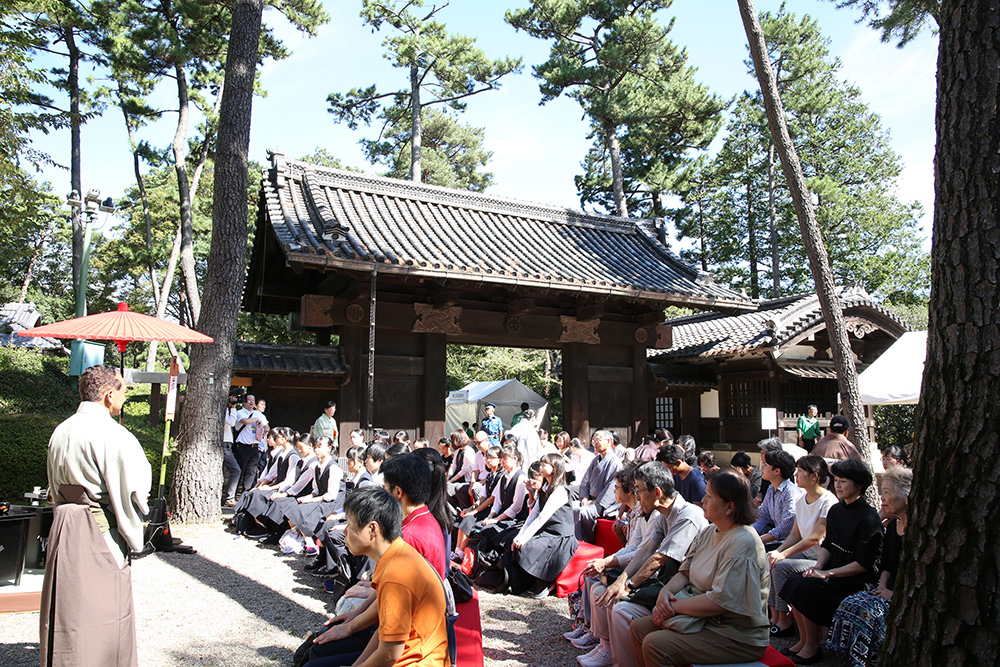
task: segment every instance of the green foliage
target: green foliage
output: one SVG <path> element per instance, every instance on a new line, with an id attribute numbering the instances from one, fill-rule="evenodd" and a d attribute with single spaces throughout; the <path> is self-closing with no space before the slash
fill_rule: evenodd
<path id="1" fill-rule="evenodd" d="M 458 390 L 471 382 L 516 379 L 531 389 L 549 400 L 552 429 L 553 433 L 562 427 L 562 408 L 561 385 L 558 379 L 552 376 L 552 372 L 561 362 L 561 353 L 556 350 L 544 350 L 456 345 L 449 345 L 447 357 L 447 391 Z"/>
<path id="2" fill-rule="evenodd" d="M 586 173 L 575 180 L 583 202 L 596 203 L 623 216 L 634 208 L 660 216 L 659 194 L 670 190 L 689 150 L 706 148 L 719 129 L 724 102 L 694 80 L 695 70 L 686 64 L 687 55 L 667 38 L 673 25 L 662 26 L 656 19 L 656 12 L 670 7 L 673 0 L 534 0 L 529 8 L 506 12 L 506 22 L 534 37 L 553 41 L 549 60 L 532 68 L 540 86 L 543 104 L 565 93 L 580 104 L 591 124 L 595 145 L 583 163 Z"/>
<path id="3" fill-rule="evenodd" d="M 28 415 L 0 415 L 0 460 L 4 461 L 0 469 L 0 499 L 14 503 L 26 503 L 23 494 L 30 491 L 35 487 L 44 488 L 48 486 L 46 463 L 48 441 L 54 429 L 69 413 L 65 415 L 34 414 Z"/>
<path id="4" fill-rule="evenodd" d="M 30 350 L 0 346 L 0 462 L 0 500 L 23 501 L 23 494 L 36 486 L 47 487 L 46 461 L 48 441 L 55 427 L 75 411 L 79 403 L 76 379 L 68 376 L 68 358 L 49 357 Z M 163 425 L 149 425 L 149 390 L 146 386 L 130 390 L 124 409 L 124 424 L 138 439 L 154 469 L 152 492 L 157 490 L 163 435 Z M 168 481 L 174 463 L 168 459 Z"/>
<path id="5" fill-rule="evenodd" d="M 46 356 L 25 348 L 0 346 L 0 413 L 7 415 L 16 415 L 32 413 L 64 414 L 75 409 L 79 399 L 75 380 L 68 376 L 68 358 Z"/>
<path id="6" fill-rule="evenodd" d="M 23 170 L 23 162 L 36 166 L 54 164 L 49 156 L 32 148 L 28 135 L 32 130 L 47 133 L 68 123 L 67 116 L 51 106 L 52 101 L 36 92 L 39 86 L 48 81 L 47 73 L 32 63 L 33 54 L 46 46 L 45 36 L 25 10 L 23 3 L 0 0 L 0 192 L 9 193 L 20 199 L 29 199 L 33 192 L 30 179 Z"/>
<path id="7" fill-rule="evenodd" d="M 932 23 L 935 33 L 941 6 L 941 0 L 831 0 L 837 3 L 838 8 L 849 7 L 859 7 L 862 12 L 861 21 L 867 20 L 871 27 L 882 32 L 882 42 L 897 40 L 897 45 L 901 47 L 913 39 L 928 25 Z"/>
<path id="8" fill-rule="evenodd" d="M 444 24 L 434 18 L 447 5 L 435 6 L 425 12 L 417 12 L 425 5 L 423 0 L 394 0 L 387 2 L 363 0 L 361 16 L 375 31 L 387 26 L 395 31 L 384 39 L 385 56 L 393 65 L 408 72 L 408 85 L 391 92 L 378 92 L 376 85 L 328 95 L 329 112 L 354 130 L 359 123 L 370 124 L 376 117 L 382 120 L 382 129 L 377 140 L 362 140 L 366 153 L 373 164 L 390 164 L 394 175 L 405 166 L 401 153 L 418 137 L 417 145 L 424 151 L 423 128 L 412 121 L 414 107 L 421 123 L 425 117 L 422 108 L 438 104 L 456 112 L 464 111 L 467 97 L 499 88 L 501 77 L 521 69 L 521 59 L 505 58 L 490 60 L 475 44 L 475 38 L 447 33 Z M 443 125 L 446 115 L 428 116 L 428 125 L 439 125 L 431 139 L 430 154 L 431 167 L 424 168 L 422 154 L 416 158 L 421 165 L 420 181 L 434 177 L 445 182 L 471 169 L 473 173 L 464 179 L 480 189 L 486 186 L 492 175 L 474 173 L 482 158 L 480 130 L 455 124 L 454 128 Z M 475 149 L 463 148 L 459 153 L 461 159 L 455 161 L 446 147 L 470 143 Z M 455 133 L 460 131 L 474 136 L 458 139 Z M 456 162 L 449 170 L 443 162 Z"/>
<path id="9" fill-rule="evenodd" d="M 782 9 L 776 16 L 764 12 L 761 21 L 790 130 L 800 156 L 837 284 L 861 284 L 869 293 L 889 303 L 915 304 L 926 300 L 929 289 L 929 255 L 922 250 L 916 220 L 921 210 L 917 202 L 902 202 L 893 194 L 902 166 L 877 115 L 861 100 L 859 90 L 838 80 L 839 61 L 830 57 L 828 43 L 811 17 L 798 18 Z M 687 173 L 681 191 L 685 206 L 674 214 L 680 238 L 698 239 L 698 248 L 681 252 L 686 260 L 699 262 L 736 289 L 746 289 L 752 298 L 812 290 L 813 283 L 798 221 L 773 145 L 759 92 L 739 96 L 727 127 L 727 138 L 714 160 L 699 163 Z"/>
<path id="10" fill-rule="evenodd" d="M 879 405 L 874 407 L 873 413 L 876 425 L 876 442 L 881 450 L 891 445 L 897 445 L 904 448 L 907 452 L 911 452 L 916 428 L 917 405 Z"/>
<path id="11" fill-rule="evenodd" d="M 245 342 L 297 345 L 316 345 L 316 334 L 312 331 L 292 331 L 289 326 L 288 318 L 278 315 L 255 313 L 240 312 L 237 331 L 237 339 Z"/>
<path id="12" fill-rule="evenodd" d="M 493 182 L 493 173 L 478 170 L 485 167 L 493 154 L 483 147 L 484 129 L 460 123 L 454 115 L 434 108 L 422 110 L 421 155 L 421 181 L 440 186 L 482 192 Z M 360 143 L 370 163 L 386 166 L 389 170 L 385 175 L 394 178 L 409 179 L 412 171 L 412 157 L 410 149 L 412 134 L 412 127 L 407 118 L 401 117 L 387 128 L 381 141 L 362 139 Z"/>

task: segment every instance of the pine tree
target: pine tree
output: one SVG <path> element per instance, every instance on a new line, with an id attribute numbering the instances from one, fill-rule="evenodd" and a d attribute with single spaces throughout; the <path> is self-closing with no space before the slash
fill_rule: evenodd
<path id="1" fill-rule="evenodd" d="M 816 22 L 808 16 L 798 18 L 782 9 L 777 14 L 763 13 L 760 20 L 768 48 L 768 56 L 785 109 L 789 130 L 800 156 L 808 185 L 815 198 L 816 214 L 838 284 L 860 283 L 872 294 L 902 304 L 925 298 L 928 289 L 927 256 L 921 249 L 916 220 L 920 210 L 916 202 L 901 202 L 893 193 L 902 165 L 878 116 L 865 105 L 858 89 L 839 80 L 840 62 L 832 57 Z M 688 258 L 708 258 L 709 269 L 758 298 L 811 289 L 812 278 L 788 187 L 780 172 L 780 166 L 764 112 L 760 91 L 740 95 L 727 125 L 727 139 L 710 168 L 712 189 L 696 193 L 709 208 L 695 207 L 685 193 L 685 210 L 698 211 L 708 224 L 678 216 L 679 236 L 700 239 L 698 229 L 705 227 L 705 251 L 684 251 Z"/>
<path id="2" fill-rule="evenodd" d="M 474 38 L 448 33 L 444 24 L 434 18 L 448 4 L 436 5 L 424 12 L 417 11 L 424 7 L 424 0 L 363 0 L 361 16 L 375 31 L 387 26 L 396 31 L 383 41 L 387 58 L 397 67 L 409 71 L 408 86 L 391 92 L 379 92 L 375 85 L 364 88 L 355 88 L 346 93 L 332 93 L 328 96 L 329 110 L 339 122 L 345 122 L 353 130 L 359 122 L 368 125 L 376 118 L 382 119 L 381 138 L 387 129 L 401 138 L 403 118 L 409 116 L 410 178 L 418 182 L 424 180 L 426 174 L 422 164 L 424 109 L 431 106 L 442 106 L 457 112 L 465 110 L 467 97 L 499 88 L 502 77 L 521 70 L 521 60 L 507 57 L 491 60 L 476 46 Z M 384 160 L 385 151 L 377 151 L 373 161 L 377 163 Z M 380 140 L 366 147 L 380 144 Z"/>
<path id="3" fill-rule="evenodd" d="M 687 55 L 667 38 L 673 25 L 662 26 L 655 13 L 672 5 L 672 0 L 534 0 L 529 8 L 506 12 L 506 22 L 534 37 L 553 41 L 548 61 L 532 68 L 540 83 L 543 104 L 565 93 L 580 104 L 590 121 L 596 146 L 584 162 L 586 174 L 576 181 L 585 201 L 601 202 L 609 200 L 599 192 L 609 191 L 614 211 L 619 216 L 629 216 L 629 197 L 648 195 L 650 209 L 656 211 L 659 193 L 667 186 L 689 150 L 707 147 L 718 129 L 724 103 L 694 80 L 694 69 L 686 64 Z"/>

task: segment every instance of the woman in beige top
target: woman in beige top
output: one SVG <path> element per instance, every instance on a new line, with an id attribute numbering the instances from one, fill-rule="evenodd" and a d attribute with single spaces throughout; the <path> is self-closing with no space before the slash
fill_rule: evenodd
<path id="1" fill-rule="evenodd" d="M 678 572 L 661 591 L 652 615 L 632 621 L 630 630 L 638 666 L 735 663 L 756 660 L 762 657 L 769 642 L 767 608 L 769 577 L 764 548 L 756 533 L 750 526 L 754 521 L 754 512 L 749 483 L 743 476 L 727 471 L 712 476 L 708 481 L 703 502 L 705 517 L 712 523 L 693 542 Z"/>

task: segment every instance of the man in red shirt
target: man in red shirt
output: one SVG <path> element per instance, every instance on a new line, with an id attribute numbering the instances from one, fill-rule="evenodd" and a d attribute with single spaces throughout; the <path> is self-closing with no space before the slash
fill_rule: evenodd
<path id="1" fill-rule="evenodd" d="M 425 460 L 413 454 L 408 454 L 401 456 L 394 456 L 384 462 L 381 468 L 384 488 L 399 501 L 403 515 L 402 526 L 403 539 L 425 557 L 444 579 L 447 575 L 448 563 L 444 532 L 444 528 L 432 514 L 427 506 L 431 493 L 431 479 L 430 468 Z"/>
<path id="2" fill-rule="evenodd" d="M 353 492 L 346 500 L 344 509 L 346 514 L 345 543 L 352 554 L 368 556 L 376 562 L 371 584 L 377 593 L 379 629 L 355 663 L 354 667 L 372 667 L 376 665 L 393 665 L 400 667 L 412 665 L 442 667 L 448 664 L 448 640 L 445 614 L 446 602 L 441 580 L 424 557 L 402 539 L 402 510 L 400 505 L 384 488 L 368 487 Z"/>

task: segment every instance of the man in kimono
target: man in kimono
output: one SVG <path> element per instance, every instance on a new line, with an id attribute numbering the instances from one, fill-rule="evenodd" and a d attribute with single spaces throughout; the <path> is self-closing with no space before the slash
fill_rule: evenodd
<path id="1" fill-rule="evenodd" d="M 593 434 L 591 442 L 595 456 L 583 476 L 578 491 L 579 502 L 574 504 L 577 540 L 595 544 L 597 518 L 617 518 L 617 505 L 614 500 L 614 489 L 615 477 L 623 466 L 621 461 L 613 449 L 614 439 L 610 431 L 601 429 Z"/>
<path id="2" fill-rule="evenodd" d="M 129 554 L 143 548 L 143 520 L 148 511 L 147 500 L 151 482 L 151 467 L 137 439 L 115 419 L 121 412 L 126 390 L 122 377 L 112 366 L 100 365 L 86 369 L 79 379 L 81 402 L 76 413 L 60 424 L 50 438 L 47 467 L 50 493 L 54 503 L 54 519 L 48 544 L 40 617 L 40 650 L 42 667 L 102 667 L 138 665 Z"/>

